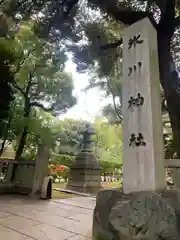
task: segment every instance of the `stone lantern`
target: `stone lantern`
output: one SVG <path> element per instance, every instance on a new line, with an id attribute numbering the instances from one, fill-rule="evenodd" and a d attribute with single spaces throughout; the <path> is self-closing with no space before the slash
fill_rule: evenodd
<path id="1" fill-rule="evenodd" d="M 101 183 L 100 179 L 100 166 L 97 161 L 92 149 L 92 141 L 91 136 L 95 134 L 93 130 L 89 124 L 86 124 L 85 129 L 82 134 L 83 134 L 83 147 L 80 153 L 78 153 L 73 163 L 70 168 L 70 171 L 67 185 L 67 189 L 79 192 L 97 194 L 95 193 L 99 192 Z"/>

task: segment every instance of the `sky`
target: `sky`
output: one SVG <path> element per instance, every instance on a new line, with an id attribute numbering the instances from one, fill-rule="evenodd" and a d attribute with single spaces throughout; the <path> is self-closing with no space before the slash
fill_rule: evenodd
<path id="1" fill-rule="evenodd" d="M 77 104 L 72 108 L 64 115 L 60 116 L 61 119 L 68 118 L 79 119 L 86 120 L 92 122 L 95 118 L 101 114 L 101 110 L 103 106 L 110 102 L 110 99 L 105 99 L 103 95 L 103 92 L 98 89 L 98 88 L 87 91 L 89 92 L 84 92 L 83 90 L 88 84 L 88 75 L 86 74 L 80 74 L 76 72 L 76 65 L 69 59 L 66 64 L 66 68 L 65 70 L 73 75 L 74 83 L 74 94 L 77 98 Z"/>

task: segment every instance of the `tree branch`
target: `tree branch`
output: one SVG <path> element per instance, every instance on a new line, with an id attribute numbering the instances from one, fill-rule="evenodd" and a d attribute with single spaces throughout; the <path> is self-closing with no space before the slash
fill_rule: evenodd
<path id="1" fill-rule="evenodd" d="M 35 50 L 35 48 L 33 49 L 29 52 L 28 53 L 25 57 L 24 55 L 24 57 L 19 63 L 15 71 L 15 73 L 18 73 L 24 63 L 25 63 L 26 59 L 28 59 L 28 58 L 32 53 L 33 55 L 33 53 Z"/>
<path id="2" fill-rule="evenodd" d="M 66 3 L 67 5 L 66 10 L 63 14 L 63 18 L 66 19 L 69 15 L 72 10 L 78 2 L 80 0 L 71 0 L 69 1 L 65 0 L 62 2 L 68 2 Z"/>
<path id="3" fill-rule="evenodd" d="M 149 17 L 150 20 L 156 29 L 157 25 L 156 21 L 155 21 L 152 13 L 147 11 L 146 12 L 142 11 L 133 11 L 131 7 L 125 6 L 127 3 L 123 6 L 122 7 L 123 3 L 120 3 L 121 1 L 113 0 L 114 1 L 106 0 L 87 0 L 94 5 L 99 7 L 102 10 L 108 15 L 112 17 L 116 20 L 121 22 L 127 25 L 131 25 L 136 22 L 146 17 Z M 125 2 L 126 1 L 122 1 L 123 2 Z"/>
<path id="4" fill-rule="evenodd" d="M 19 86 L 15 80 L 12 82 L 13 87 L 20 91 L 20 92 L 26 100 L 28 97 L 29 90 L 32 85 L 32 83 L 31 85 L 34 74 L 35 71 L 38 66 L 39 65 L 35 65 L 32 71 L 29 72 L 29 77 L 28 84 L 25 91 L 23 91 L 23 89 Z"/>
<path id="5" fill-rule="evenodd" d="M 112 93 L 113 99 L 113 103 L 116 114 L 119 119 L 122 120 L 122 117 L 119 113 L 118 109 L 116 105 L 115 98 L 115 97 Z"/>
<path id="6" fill-rule="evenodd" d="M 42 104 L 36 101 L 34 101 L 30 103 L 30 106 L 35 107 L 36 107 L 40 108 L 46 112 L 53 112 L 55 109 L 55 105 L 57 104 L 52 104 L 52 106 L 48 108 L 49 107 L 46 107 Z M 62 112 L 65 113 L 66 111 L 66 109 L 63 109 Z"/>
<path id="7" fill-rule="evenodd" d="M 119 113 L 118 109 L 116 105 L 115 99 L 115 95 L 114 95 L 112 86 L 108 83 L 107 84 L 110 89 L 113 99 L 113 103 L 116 114 L 119 119 L 122 120 L 122 117 Z"/>
<path id="8" fill-rule="evenodd" d="M 122 90 L 120 84 L 116 84 L 117 90 L 118 90 L 119 98 L 123 97 L 122 96 Z"/>
<path id="9" fill-rule="evenodd" d="M 139 11 L 132 11 L 132 9 L 127 7 L 128 6 L 122 6 L 122 4 L 118 6 L 118 1 L 112 0 L 114 1 L 106 0 L 89 0 L 89 2 L 97 6 L 102 10 L 115 19 L 125 24 L 130 25 L 142 19 L 151 15 L 152 15 L 151 13 Z M 122 10 L 123 9 L 125 10 Z"/>
<path id="10" fill-rule="evenodd" d="M 22 88 L 17 84 L 15 80 L 12 82 L 13 87 L 18 90 L 19 90 L 21 94 L 22 94 L 25 99 L 27 99 L 27 95 L 26 94 L 23 90 L 24 89 L 20 89 Z"/>
<path id="11" fill-rule="evenodd" d="M 33 108 L 34 105 L 34 107 L 38 107 L 47 112 L 49 112 L 53 111 L 53 106 L 49 108 L 47 108 L 42 104 L 38 102 L 34 101 L 35 102 L 31 102 L 30 104 Z"/>
<path id="12" fill-rule="evenodd" d="M 0 3 L 1 6 L 4 2 L 5 3 L 6 0 L 1 0 Z"/>
<path id="13" fill-rule="evenodd" d="M 29 75 L 28 78 L 29 78 L 28 81 L 26 89 L 25 94 L 28 96 L 30 89 L 32 86 L 33 85 L 35 84 L 33 83 L 32 83 L 35 72 L 37 68 L 41 66 L 42 65 L 37 65 L 37 63 L 31 71 L 30 71 L 28 75 Z"/>
<path id="14" fill-rule="evenodd" d="M 117 20 L 127 25 L 131 25 L 136 22 L 140 20 L 141 20 L 146 17 L 150 17 L 152 16 L 151 13 L 138 11 L 134 12 L 136 11 L 126 11 L 128 10 L 120 11 L 118 8 L 113 14 L 112 12 L 112 16 Z"/>
<path id="15" fill-rule="evenodd" d="M 24 56 L 24 58 L 20 61 L 18 66 L 17 67 L 15 71 L 15 73 L 18 73 L 22 66 L 25 62 L 30 56 L 31 55 L 36 51 L 36 47 L 35 47 L 30 51 L 28 52 L 26 56 Z M 44 46 L 46 46 L 44 45 L 48 42 L 46 41 L 42 44 L 41 44 L 40 48 L 42 48 Z"/>
<path id="16" fill-rule="evenodd" d="M 176 4 L 175 1 L 177 0 L 173 0 L 169 1 L 168 0 L 164 1 L 164 3 L 160 4 L 160 2 L 163 2 L 159 0 L 159 6 L 161 10 L 161 17 L 158 25 L 160 26 L 158 26 L 162 31 L 163 29 L 166 33 L 169 32 L 172 34 L 174 33 L 174 28 L 173 30 L 174 25 L 175 13 L 175 8 Z"/>
<path id="17" fill-rule="evenodd" d="M 175 18 L 174 23 L 174 27 L 176 27 L 180 26 L 180 16 L 179 16 Z"/>
<path id="18" fill-rule="evenodd" d="M 100 46 L 100 50 L 104 50 L 102 51 L 106 50 L 119 47 L 121 44 L 122 46 L 123 40 L 123 38 L 121 38 L 121 39 L 115 42 L 107 44 Z"/>
<path id="19" fill-rule="evenodd" d="M 149 11 L 153 2 L 153 0 L 149 0 L 147 1 L 146 12 L 148 12 Z"/>

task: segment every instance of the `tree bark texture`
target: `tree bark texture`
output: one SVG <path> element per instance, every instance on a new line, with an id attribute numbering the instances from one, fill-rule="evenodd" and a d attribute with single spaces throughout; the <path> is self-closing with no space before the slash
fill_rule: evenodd
<path id="1" fill-rule="evenodd" d="M 161 84 L 164 90 L 165 97 L 167 102 L 167 107 L 169 115 L 172 128 L 173 135 L 173 139 L 175 144 L 175 151 L 180 159 L 180 92 L 176 91 L 180 80 L 177 73 L 175 68 L 175 64 L 173 60 L 171 49 L 171 44 L 175 30 L 174 21 L 175 23 L 175 1 L 173 0 L 171 1 L 167 1 L 165 9 L 162 14 L 160 22 L 157 28 L 158 40 L 158 48 L 159 60 L 160 74 Z"/>
<path id="2" fill-rule="evenodd" d="M 17 151 L 16 150 L 16 155 L 15 160 L 20 160 L 21 157 L 25 146 L 28 133 L 28 125 L 25 124 L 24 127 L 22 134 L 20 138 L 20 140 Z M 29 101 L 27 101 L 25 102 L 24 113 L 24 119 L 28 119 L 31 111 L 31 107 Z"/>
<path id="3" fill-rule="evenodd" d="M 0 158 L 2 154 L 3 154 L 6 142 L 8 136 L 8 132 L 11 124 L 12 119 L 11 115 L 8 120 L 8 122 L 6 126 L 3 138 L 3 140 L 0 151 Z"/>

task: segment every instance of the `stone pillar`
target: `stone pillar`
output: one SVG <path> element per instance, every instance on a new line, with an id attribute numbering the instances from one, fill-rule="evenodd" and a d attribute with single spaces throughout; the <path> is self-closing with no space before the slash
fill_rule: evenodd
<path id="1" fill-rule="evenodd" d="M 160 84 L 158 59 L 157 38 L 157 34 L 155 29 L 147 17 L 125 29 L 123 43 L 123 189 L 125 194 L 142 191 L 153 191 L 165 189 L 164 151 L 163 146 L 163 133 L 160 96 Z"/>
<path id="2" fill-rule="evenodd" d="M 52 189 L 52 187 L 49 187 L 49 181 L 52 185 L 51 180 L 50 178 L 48 183 L 47 181 L 48 171 L 49 150 L 48 146 L 43 144 L 39 144 L 36 159 L 36 165 L 35 169 L 33 185 L 32 190 L 31 197 L 41 197 L 42 195 L 42 190 L 43 192 L 43 198 L 46 198 L 45 195 L 45 191 L 47 194 L 47 198 L 49 198 L 50 198 L 50 193 L 49 195 L 48 189 Z M 45 186 L 47 187 L 47 191 L 45 190 Z"/>

